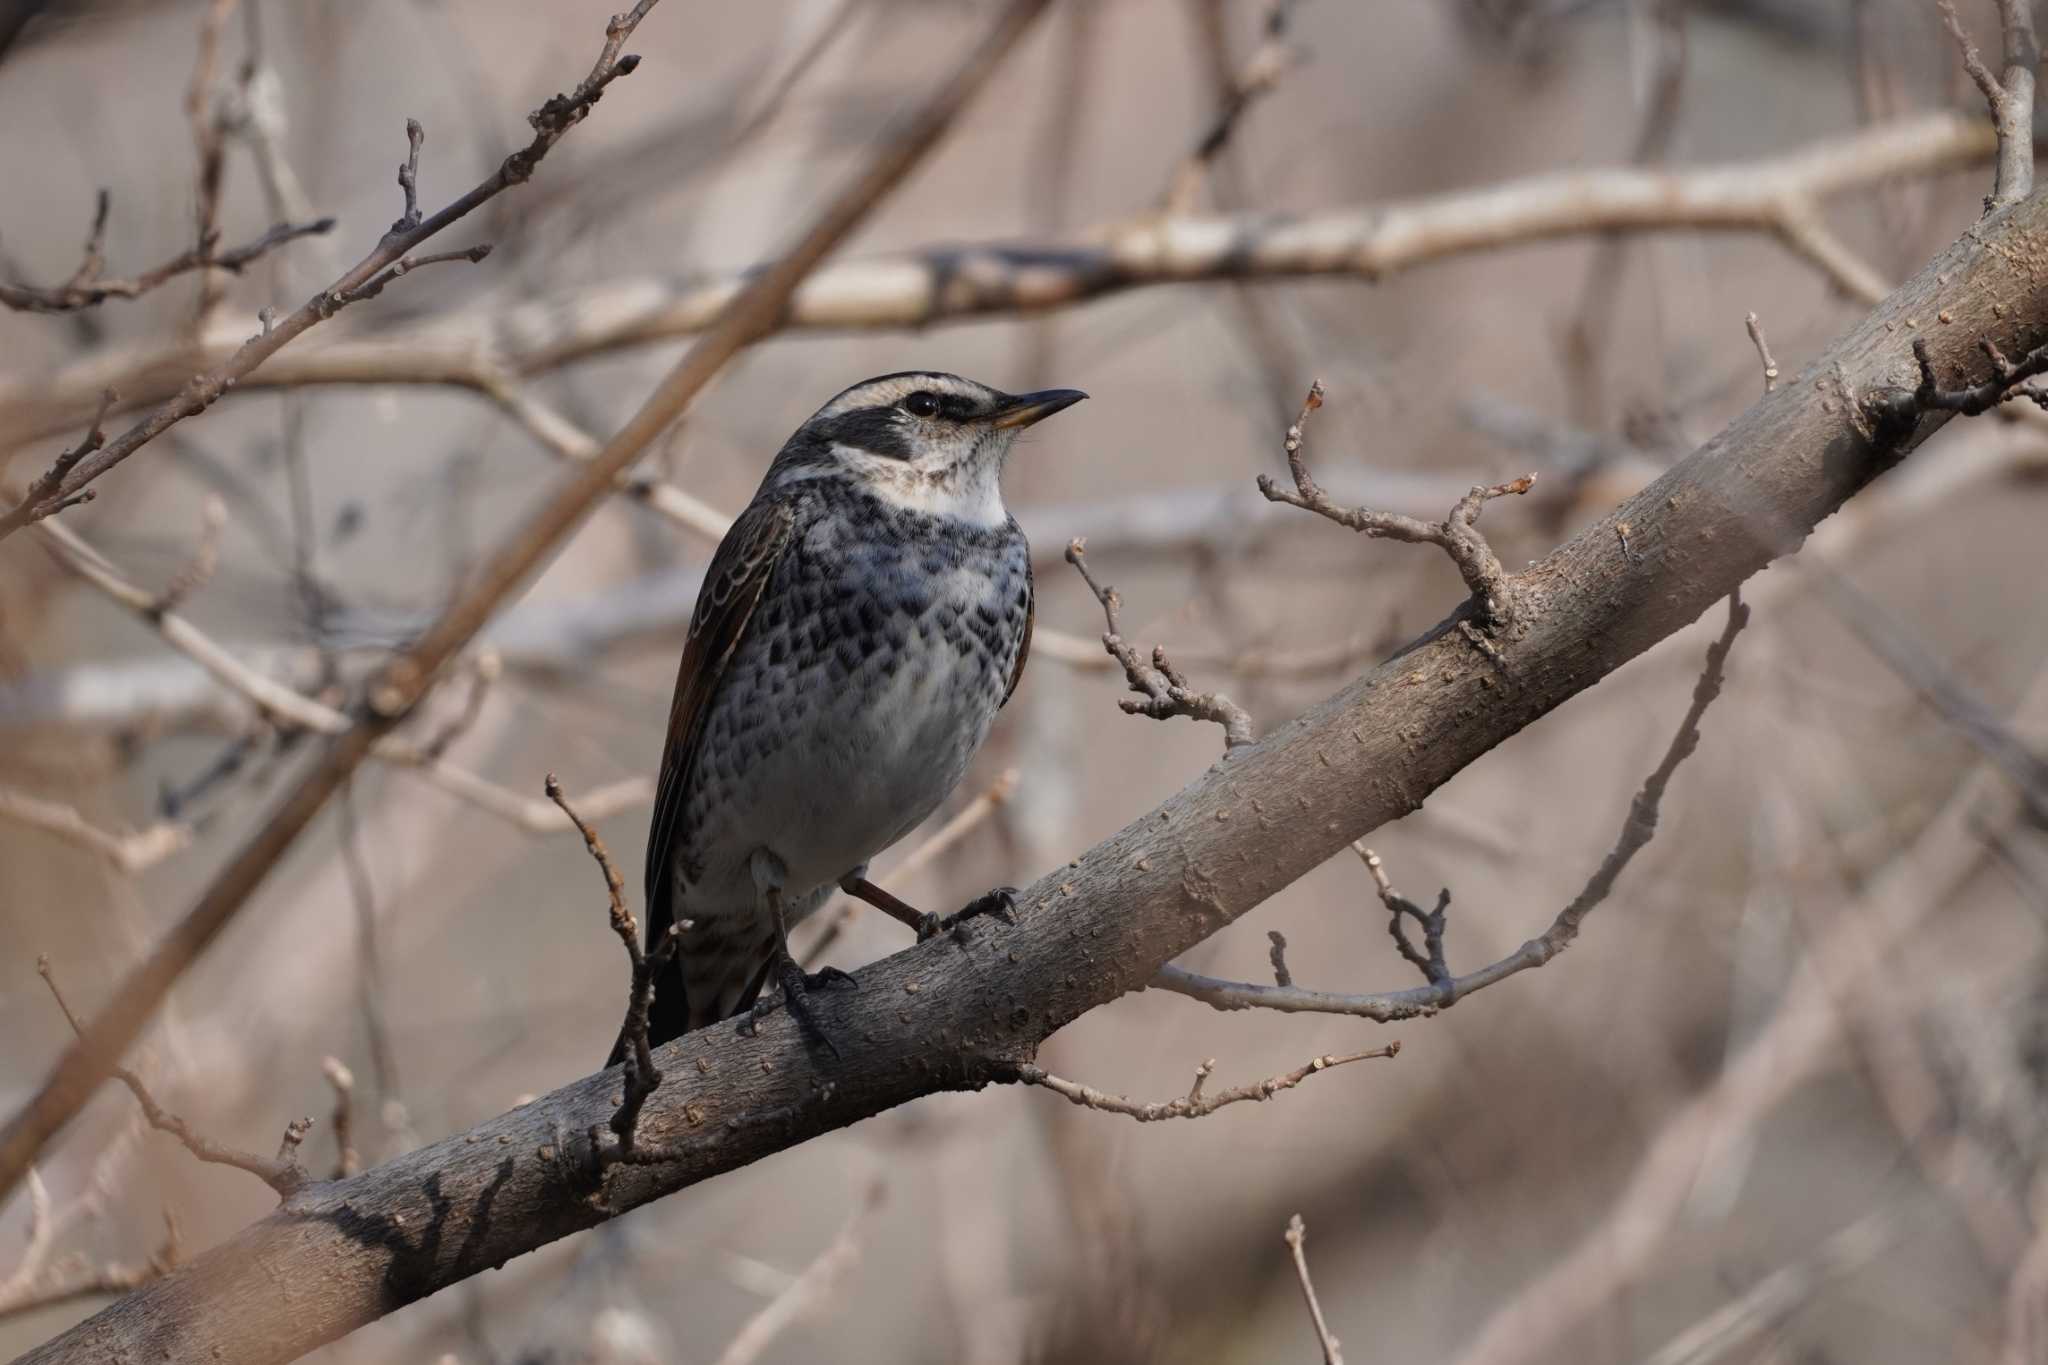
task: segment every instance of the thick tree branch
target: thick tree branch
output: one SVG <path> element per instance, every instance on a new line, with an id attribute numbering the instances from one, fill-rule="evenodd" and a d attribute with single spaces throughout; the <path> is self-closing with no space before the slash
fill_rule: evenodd
<path id="1" fill-rule="evenodd" d="M 236 915 L 302 831 L 473 638 L 507 596 L 520 587 L 608 492 L 618 473 L 639 456 L 737 353 L 776 330 L 795 287 L 922 161 L 1049 1 L 1010 0 L 979 43 L 937 90 L 810 221 L 794 246 L 743 290 L 706 334 L 682 357 L 607 446 L 534 511 L 472 576 L 469 585 L 429 629 L 371 680 L 349 730 L 337 735 L 264 822 L 231 857 L 196 904 L 116 989 L 112 1002 L 65 1054 L 37 1093 L 0 1133 L 0 1201 L 7 1197 L 44 1143 L 76 1113 L 141 1031 L 173 984 Z M 551 100 L 541 121 L 579 120 L 596 93 Z M 614 17 L 606 51 L 591 81 L 611 71 L 622 29 L 655 2 L 642 0 L 631 16 Z M 537 154 L 531 148 L 508 159 L 508 169 Z"/>
<path id="2" fill-rule="evenodd" d="M 763 1019 L 753 1039 L 722 1028 L 694 1031 L 653 1054 L 671 1077 L 640 1112 L 638 1131 L 676 1159 L 609 1171 L 604 1208 L 593 1205 L 598 1162 L 585 1134 L 616 1111 L 617 1073 L 586 1077 L 506 1114 L 341 1182 L 311 1185 L 232 1240 L 29 1355 L 29 1362 L 175 1357 L 241 1362 L 282 1361 L 478 1272 L 623 1211 L 931 1092 L 974 1088 L 1017 1075 L 1046 1037 L 1084 1012 L 1148 983 L 1158 968 L 1383 823 L 1407 813 L 1467 764 L 1692 621 L 1769 561 L 1796 550 L 1812 528 L 1949 418 L 1912 403 L 1918 372 L 1902 336 L 1907 320 L 1951 314 L 1929 343 L 1945 370 L 1971 366 L 1978 336 L 2021 354 L 2048 338 L 2048 198 L 2036 196 L 1986 219 L 1837 341 L 1808 370 L 1761 399 L 1707 445 L 1506 585 L 1518 607 L 1496 639 L 1499 662 L 1479 656 L 1449 623 L 1258 743 L 1238 747 L 1164 803 L 1021 893 L 1019 923 L 909 948 L 862 970 L 860 992 L 822 994 L 814 1003 L 826 1028 L 860 1043 L 829 1064 L 816 1057 L 786 1012 Z M 1614 526 L 1630 522 L 1635 556 L 1620 553 Z M 276 1295 L 280 1275 L 302 1292 Z"/>
<path id="3" fill-rule="evenodd" d="M 1826 230 L 1816 205 L 1841 194 L 1985 162 L 1997 147 L 1990 122 L 1953 113 L 1929 113 L 1823 140 L 1780 156 L 1678 170 L 1627 168 L 1551 173 L 1432 197 L 1298 215 L 1151 216 L 1106 225 L 1071 242 L 982 242 L 849 261 L 818 271 L 794 296 L 781 325 L 791 330 L 891 329 L 1068 307 L 1131 289 L 1203 281 L 1334 276 L 1372 279 L 1467 254 L 1588 233 L 1662 231 L 1739 231 L 1772 234 L 1823 271 L 1850 296 L 1875 303 L 1886 282 Z M 493 313 L 479 312 L 376 334 L 290 348 L 239 380 L 236 392 L 313 384 L 454 385 L 498 398 L 505 383 L 627 348 L 675 340 L 705 329 L 756 273 L 749 270 L 687 279 L 632 277 Z M 239 332 L 212 330 L 203 339 L 94 356 L 56 372 L 0 383 L 0 448 L 68 434 L 87 419 L 101 391 L 116 386 L 132 405 L 171 397 L 196 368 L 223 363 L 244 340 Z"/>

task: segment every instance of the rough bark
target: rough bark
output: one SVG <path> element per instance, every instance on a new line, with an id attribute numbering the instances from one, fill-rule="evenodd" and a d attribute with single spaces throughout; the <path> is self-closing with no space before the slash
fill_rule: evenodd
<path id="1" fill-rule="evenodd" d="M 1986 377 L 1981 339 L 2017 356 L 2048 339 L 2048 197 L 2038 195 L 1988 217 L 1842 338 L 1798 379 L 1779 385 L 1697 453 L 1508 584 L 1510 609 L 1486 652 L 1454 620 L 1258 743 L 1240 746 L 1162 805 L 1023 892 L 1017 925 L 983 924 L 964 945 L 943 938 L 900 952 L 860 973 L 861 990 L 813 997 L 843 1057 L 812 1052 L 780 1012 L 747 1039 L 724 1027 L 686 1036 L 656 1054 L 666 1079 L 641 1116 L 642 1141 L 674 1147 L 674 1161 L 615 1169 L 600 1203 L 587 1132 L 612 1115 L 618 1073 L 587 1077 L 516 1110 L 351 1179 L 308 1186 L 240 1235 L 23 1358 L 31 1362 L 136 1359 L 281 1362 L 468 1276 L 623 1211 L 926 1094 L 1006 1081 L 1059 1026 L 1147 981 L 1157 969 L 1380 824 L 1406 814 L 1469 762 L 1683 626 L 1772 559 L 1795 550 L 1813 526 L 1937 428 L 1946 414 L 1912 417 L 1913 339 L 1924 336 L 1944 382 Z"/>

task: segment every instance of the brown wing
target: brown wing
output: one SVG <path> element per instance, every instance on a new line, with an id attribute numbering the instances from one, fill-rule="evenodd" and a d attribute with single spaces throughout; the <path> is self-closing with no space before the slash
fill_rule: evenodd
<path id="1" fill-rule="evenodd" d="M 676 852 L 678 826 L 701 743 L 705 718 L 723 675 L 790 540 L 795 520 L 795 504 L 783 501 L 755 501 L 740 515 L 723 539 L 705 575 L 680 662 L 649 836 L 645 877 L 647 943 L 658 943 L 675 918 L 672 865 Z M 688 1014 L 680 969 L 674 962 L 657 987 L 651 1034 L 657 1044 L 680 1034 Z M 615 1049 L 614 1065 L 622 1054 Z"/>
<path id="2" fill-rule="evenodd" d="M 1009 677 L 1001 705 L 1006 705 L 1021 679 L 1029 653 L 1035 621 L 1035 588 L 1030 560 L 1027 552 L 1026 561 L 1026 616 L 1021 643 Z"/>

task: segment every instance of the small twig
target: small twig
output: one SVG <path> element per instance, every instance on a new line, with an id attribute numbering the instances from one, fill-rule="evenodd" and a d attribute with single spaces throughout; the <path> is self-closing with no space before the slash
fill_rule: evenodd
<path id="1" fill-rule="evenodd" d="M 1034 1064 L 1020 1065 L 1015 1074 L 1016 1081 L 1053 1090 L 1078 1106 L 1124 1115 L 1140 1122 L 1200 1118 L 1233 1104 L 1245 1101 L 1263 1101 L 1284 1090 L 1293 1089 L 1309 1076 L 1360 1060 L 1395 1057 L 1401 1046 L 1396 1040 L 1381 1048 L 1345 1055 L 1323 1055 L 1294 1070 L 1211 1095 L 1202 1095 L 1203 1084 L 1214 1064 L 1211 1060 L 1198 1069 L 1196 1083 L 1186 1097 L 1156 1103 L 1138 1103 L 1048 1073 Z"/>
<path id="2" fill-rule="evenodd" d="M 1284 1238 L 1290 1249 L 1299 1282 L 1318 1337 L 1325 1365 L 1343 1365 L 1339 1341 L 1330 1331 L 1319 1303 L 1306 1260 L 1304 1248 L 1306 1234 L 1304 1221 L 1298 1213 L 1291 1216 Z"/>
<path id="3" fill-rule="evenodd" d="M 92 500 L 92 489 L 58 500 L 59 491 L 77 464 L 86 456 L 101 449 L 105 442 L 104 422 L 108 413 L 119 397 L 113 389 L 107 389 L 102 392 L 96 412 L 86 434 L 76 446 L 62 451 L 44 474 L 32 481 L 22 500 L 22 506 L 34 505 L 41 509 L 33 520 L 41 520 L 75 504 Z"/>
<path id="4" fill-rule="evenodd" d="M 130 1265 L 111 1263 L 96 1266 L 82 1263 L 82 1257 L 68 1256 L 45 1269 L 52 1232 L 48 1193 L 39 1176 L 32 1171 L 29 1178 L 32 1215 L 31 1245 L 15 1273 L 0 1283 L 0 1320 L 88 1298 L 122 1294 L 169 1273 L 182 1260 L 182 1244 L 177 1221 L 167 1206 L 164 1210 L 165 1239 L 146 1261 Z"/>
<path id="5" fill-rule="evenodd" d="M 821 1310 L 859 1260 L 860 1233 L 883 1201 L 886 1188 L 878 1179 L 869 1186 L 831 1244 L 781 1291 L 741 1327 L 718 1359 L 717 1365 L 753 1365 L 777 1337 L 799 1322 Z"/>
<path id="6" fill-rule="evenodd" d="M 1436 545 L 1451 557 L 1488 622 L 1503 622 L 1509 615 L 1506 574 L 1498 558 L 1475 524 L 1484 504 L 1497 497 L 1525 494 L 1537 478 L 1533 473 L 1505 483 L 1490 486 L 1474 485 L 1441 523 L 1432 523 L 1402 514 L 1339 506 L 1315 481 L 1303 459 L 1304 429 L 1309 416 L 1323 405 L 1324 390 L 1320 380 L 1313 382 L 1297 419 L 1286 431 L 1284 448 L 1294 487 L 1291 491 L 1266 474 L 1259 474 L 1256 485 L 1266 499 L 1307 510 L 1369 537 Z"/>
<path id="7" fill-rule="evenodd" d="M 1164 215 L 1188 212 L 1211 166 L 1228 145 L 1245 113 L 1263 96 L 1275 88 L 1282 77 L 1301 61 L 1302 54 L 1285 41 L 1293 10 L 1301 0 L 1274 0 L 1264 17 L 1262 41 L 1223 90 L 1222 105 L 1201 138 L 1175 170 L 1161 199 L 1159 211 Z"/>
<path id="8" fill-rule="evenodd" d="M 1284 988 L 1291 987 L 1293 982 L 1286 960 L 1287 942 L 1281 931 L 1273 930 L 1267 932 L 1270 943 L 1269 957 L 1277 986 Z"/>
<path id="9" fill-rule="evenodd" d="M 469 248 L 414 256 L 406 256 L 360 287 L 345 294 L 330 295 L 336 306 L 363 301 L 376 297 L 392 282 L 417 269 L 433 264 L 457 261 L 479 263 L 488 257 L 493 249 L 492 243 L 484 243 Z"/>
<path id="10" fill-rule="evenodd" d="M 455 740 L 472 728 L 481 714 L 484 702 L 492 685 L 503 673 L 502 659 L 497 650 L 486 646 L 478 651 L 471 668 L 470 685 L 461 710 L 457 715 L 420 745 L 420 751 L 428 760 L 439 761 Z"/>
<path id="11" fill-rule="evenodd" d="M 1367 868 L 1382 904 L 1393 914 L 1388 931 L 1403 959 L 1417 967 L 1431 985 L 1441 985 L 1453 979 L 1445 959 L 1444 938 L 1451 895 L 1449 888 L 1442 888 L 1434 910 L 1426 913 L 1414 902 L 1399 894 L 1392 886 L 1379 855 L 1358 841 L 1351 845 Z M 1422 930 L 1425 946 L 1418 951 L 1407 936 L 1404 920 L 1412 918 Z"/>
<path id="12" fill-rule="evenodd" d="M 610 925 L 626 949 L 631 967 L 628 1006 L 622 1031 L 628 1042 L 623 1065 L 623 1094 L 609 1125 L 618 1143 L 606 1156 L 614 1159 L 630 1157 L 634 1153 L 638 1118 L 647 1100 L 661 1084 L 663 1076 L 651 1061 L 650 1016 L 654 979 L 675 953 L 684 922 L 671 924 L 669 933 L 649 951 L 642 951 L 637 920 L 624 901 L 624 882 L 599 834 L 571 806 L 557 778 L 551 773 L 545 778 L 545 794 L 560 808 L 582 836 L 590 856 L 598 863 L 607 889 Z"/>
<path id="13" fill-rule="evenodd" d="M 334 1093 L 335 1103 L 331 1121 L 337 1153 L 333 1178 L 340 1179 L 355 1175 L 360 1168 L 360 1158 L 352 1139 L 352 1122 L 354 1078 L 351 1070 L 335 1056 L 323 1058 L 322 1071 Z"/>
<path id="14" fill-rule="evenodd" d="M 1779 367 L 1770 350 L 1758 315 L 1754 312 L 1748 312 L 1745 319 L 1747 332 L 1758 354 L 1762 369 L 1765 394 L 1775 392 L 1780 375 Z"/>
<path id="15" fill-rule="evenodd" d="M 309 1177 L 297 1157 L 297 1148 L 313 1123 L 309 1117 L 289 1122 L 275 1160 L 219 1145 L 195 1133 L 183 1119 L 159 1106 L 134 1071 L 115 1065 L 111 1073 L 131 1091 L 150 1126 L 177 1139 L 196 1158 L 204 1163 L 228 1165 L 251 1173 L 271 1187 L 283 1199 L 288 1199 L 308 1183 Z M 47 954 L 37 959 L 37 969 L 74 1032 L 83 1035 L 82 1024 L 70 1008 L 55 980 Z"/>
<path id="16" fill-rule="evenodd" d="M 657 0 L 639 0 L 630 11 L 611 17 L 597 63 L 573 91 L 552 96 L 528 117 L 534 138 L 506 157 L 492 174 L 454 201 L 404 231 L 387 231 L 367 256 L 301 306 L 249 338 L 211 369 L 188 380 L 173 396 L 132 427 L 65 471 L 57 485 L 0 513 L 0 539 L 46 517 L 92 482 L 176 423 L 202 413 L 282 347 L 359 297 L 372 297 L 388 280 L 428 260 L 411 255 L 415 248 L 503 192 L 530 179 L 542 160 L 569 130 L 584 120 L 612 82 L 638 68 L 638 57 L 622 53 L 622 46 Z M 418 151 L 409 129 L 409 150 Z M 194 108 L 195 128 L 199 126 L 199 110 Z M 194 91 L 203 88 L 195 76 Z"/>
<path id="17" fill-rule="evenodd" d="M 1196 693 L 1170 661 L 1163 647 L 1154 646 L 1149 667 L 1120 633 L 1120 598 L 1113 587 L 1100 586 L 1086 566 L 1083 541 L 1077 537 L 1069 544 L 1065 557 L 1079 572 L 1104 611 L 1107 628 L 1101 639 L 1105 649 L 1123 668 L 1130 691 L 1141 694 L 1142 700 L 1124 699 L 1118 705 L 1127 713 L 1161 720 L 1176 716 L 1216 723 L 1224 728 L 1226 751 L 1256 740 L 1251 716 L 1220 692 Z"/>
<path id="18" fill-rule="evenodd" d="M 256 670 L 178 613 L 161 609 L 159 596 L 129 580 L 93 548 L 59 522 L 43 522 L 39 528 L 62 564 L 108 597 L 137 614 L 172 647 L 196 663 L 225 688 L 249 701 L 266 721 L 283 733 L 299 730 L 335 736 L 349 728 L 345 713 Z M 545 800 L 522 795 L 437 757 L 429 748 L 436 740 L 452 740 L 453 734 L 442 734 L 421 745 L 402 735 L 384 735 L 369 751 L 380 762 L 407 768 L 449 793 L 482 808 L 530 833 L 555 833 L 573 828 L 559 810 Z M 652 781 L 638 776 L 612 783 L 586 797 L 582 805 L 588 818 L 598 819 L 652 799 Z M 478 669 L 489 669 L 480 652 Z"/>
<path id="19" fill-rule="evenodd" d="M 1196 1069 L 1193 1081 L 1187 1097 L 1188 1104 L 1200 1103 L 1206 1082 L 1213 1073 L 1216 1065 L 1216 1058 L 1207 1058 Z"/>
<path id="20" fill-rule="evenodd" d="M 237 274 L 272 250 L 297 239 L 331 232 L 338 220 L 329 216 L 303 222 L 279 222 L 248 243 L 217 252 L 218 233 L 168 260 L 133 277 L 103 278 L 103 243 L 110 203 L 107 191 L 100 190 L 93 225 L 80 266 L 63 284 L 47 287 L 0 282 L 0 306 L 23 312 L 51 314 L 81 311 L 112 299 L 129 300 L 140 298 L 181 275 L 214 267 Z"/>
<path id="21" fill-rule="evenodd" d="M 119 833 L 97 827 L 71 806 L 45 800 L 7 788 L 0 788 L 0 818 L 56 836 L 105 856 L 124 873 L 136 874 L 191 845 L 194 834 L 192 826 L 180 821 L 160 821 L 144 829 Z"/>
<path id="22" fill-rule="evenodd" d="M 2041 60 L 2030 0 L 1998 0 L 2003 40 L 2003 74 L 1995 77 L 1959 19 L 1952 0 L 1937 0 L 1942 22 L 1960 50 L 1964 68 L 1987 101 L 1998 133 L 1998 158 L 1993 194 L 1984 201 L 1986 212 L 2021 201 L 2032 192 L 2034 154 L 2032 122 L 2037 68 Z"/>
<path id="23" fill-rule="evenodd" d="M 1442 964 L 1442 916 L 1448 911 L 1448 890 L 1431 916 L 1410 905 L 1409 910 L 1424 925 L 1425 949 L 1418 953 L 1398 928 L 1405 912 L 1396 910 L 1396 941 L 1404 957 L 1432 977 L 1428 986 L 1369 994 L 1339 993 L 1213 978 L 1168 964 L 1148 984 L 1194 998 L 1221 1010 L 1264 1008 L 1287 1012 L 1330 1013 L 1390 1022 L 1434 1014 L 1472 993 L 1551 960 L 1572 944 L 1586 915 L 1609 895 L 1621 872 L 1654 835 L 1663 795 L 1677 767 L 1698 748 L 1702 716 L 1723 689 L 1726 658 L 1750 616 L 1738 593 L 1732 593 L 1725 630 L 1709 649 L 1687 713 L 1665 754 L 1635 797 L 1616 842 L 1580 893 L 1543 932 L 1506 957 L 1462 976 L 1452 976 Z M 1367 850 L 1359 849 L 1385 898 L 1402 899 L 1384 882 L 1384 870 Z"/>
<path id="24" fill-rule="evenodd" d="M 1945 410 L 1968 416 L 1980 415 L 2011 397 L 2024 396 L 2039 400 L 2034 391 L 2024 387 L 2024 381 L 2048 372 L 2048 343 L 2035 348 L 2014 364 L 1988 337 L 1978 344 L 1993 367 L 1992 379 L 1954 389 L 1942 387 L 1936 377 L 1926 338 L 1915 338 L 1911 347 L 1920 372 L 1920 381 L 1912 397 L 1920 411 Z"/>
<path id="25" fill-rule="evenodd" d="M 210 580 L 217 566 L 221 538 L 227 515 L 225 503 L 219 496 L 209 495 L 202 506 L 202 527 L 199 541 L 191 557 L 171 578 L 147 609 L 145 614 L 159 617 L 174 611 L 191 595 Z"/>
<path id="26" fill-rule="evenodd" d="M 398 169 L 397 180 L 402 190 L 404 207 L 400 218 L 393 223 L 390 232 L 395 234 L 409 232 L 420 224 L 422 217 L 418 207 L 417 180 L 420 155 L 424 139 L 423 125 L 415 119 L 407 118 L 406 125 L 408 156 Z"/>

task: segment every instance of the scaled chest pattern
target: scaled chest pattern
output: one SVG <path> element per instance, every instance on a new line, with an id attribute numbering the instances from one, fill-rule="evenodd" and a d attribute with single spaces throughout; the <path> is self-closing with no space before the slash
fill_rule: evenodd
<path id="1" fill-rule="evenodd" d="M 755 847 L 769 847 L 789 867 L 791 892 L 830 884 L 927 818 L 959 780 L 1002 704 L 1024 640 L 1030 606 L 1029 547 L 1013 521 L 989 528 L 896 508 L 854 490 L 832 496 L 807 492 L 796 531 L 714 697 L 686 806 L 681 853 L 684 866 L 701 868 L 706 887 L 724 882 L 734 896 L 746 895 L 744 863 Z"/>

